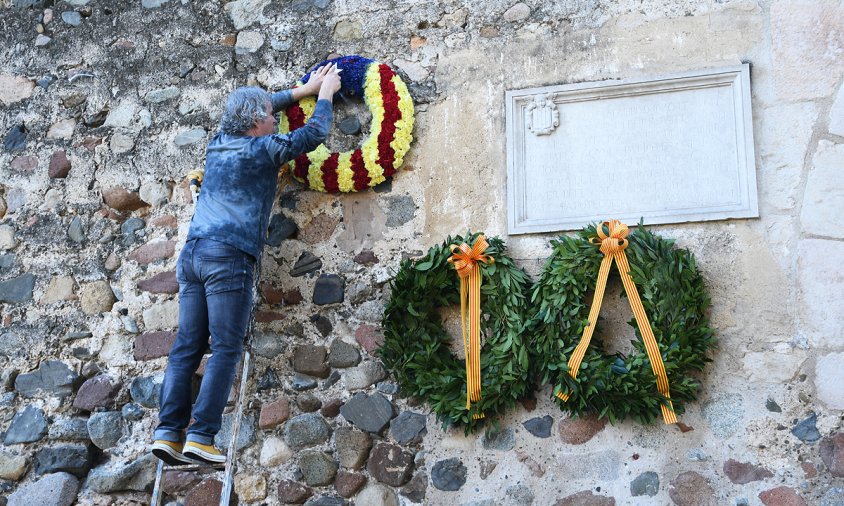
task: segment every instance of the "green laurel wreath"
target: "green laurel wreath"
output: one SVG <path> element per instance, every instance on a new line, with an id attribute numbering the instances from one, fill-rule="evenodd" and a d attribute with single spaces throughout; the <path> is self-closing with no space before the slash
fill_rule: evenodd
<path id="1" fill-rule="evenodd" d="M 564 389 L 573 393 L 566 403 L 556 399 L 562 409 L 577 415 L 594 412 L 614 423 L 629 416 L 643 425 L 651 423 L 660 415 L 660 404 L 666 400 L 657 390 L 656 383 L 635 319 L 628 323 L 635 328 L 637 339 L 633 342 L 634 350 L 628 355 L 603 353 L 600 321 L 575 380 L 568 373 L 568 359 L 579 342 L 586 323 L 603 254 L 588 239 L 597 235 L 594 224 L 579 232 L 577 237 L 563 236 L 551 242 L 553 252 L 532 292 L 531 304 L 535 309 L 527 325 L 532 338 L 531 372 L 542 384 L 551 383 L 555 394 Z M 702 370 L 708 361 L 707 352 L 718 344 L 705 316 L 710 301 L 690 251 L 673 248 L 673 242 L 652 234 L 640 224 L 630 235 L 626 253 L 634 280 L 661 352 L 669 380 L 671 400 L 677 414 L 684 412 L 684 404 L 695 399 L 701 384 L 688 373 Z M 610 276 L 618 280 L 618 272 L 612 269 Z"/>
<path id="2" fill-rule="evenodd" d="M 523 333 L 523 318 L 526 313 L 529 290 L 528 276 L 506 255 L 503 241 L 499 238 L 487 238 L 489 245 L 485 253 L 496 259 L 492 265 L 480 265 L 483 278 L 481 289 L 481 335 L 486 337 L 480 353 L 482 391 L 480 400 L 472 405 L 471 411 L 466 411 L 466 382 L 465 361 L 453 355 L 449 348 L 452 339 L 444 330 L 438 309 L 459 304 L 460 284 L 454 267 L 446 261 L 452 255 L 448 246 L 465 242 L 472 245 L 479 234 L 469 234 L 465 237 L 457 236 L 429 249 L 427 255 L 419 260 L 404 260 L 391 284 L 391 298 L 387 304 L 383 320 L 384 341 L 379 350 L 382 360 L 398 381 L 404 394 L 427 402 L 445 429 L 451 425 L 464 426 L 466 434 L 478 428 L 482 423 L 514 405 L 517 399 L 524 397 L 532 388 L 529 376 L 529 354 Z M 486 419 L 474 420 L 473 414 L 483 413 Z"/>

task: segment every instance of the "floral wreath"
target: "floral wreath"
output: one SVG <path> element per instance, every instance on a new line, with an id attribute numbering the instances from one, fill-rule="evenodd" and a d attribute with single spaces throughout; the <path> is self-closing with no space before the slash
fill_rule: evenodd
<path id="1" fill-rule="evenodd" d="M 597 291 L 596 283 L 605 255 L 597 248 L 598 238 L 609 235 L 595 226 L 586 228 L 576 237 L 563 236 L 552 242 L 553 252 L 532 292 L 531 303 L 536 308 L 526 326 L 532 337 L 532 375 L 544 383 L 550 383 L 561 408 L 577 415 L 594 412 L 614 423 L 629 416 L 639 423 L 652 423 L 663 411 L 663 417 L 683 413 L 685 403 L 695 399 L 701 383 L 687 374 L 703 370 L 708 361 L 707 352 L 715 347 L 717 342 L 706 315 L 710 300 L 692 254 L 686 250 L 673 248 L 673 242 L 652 234 L 641 225 L 628 238 L 626 226 L 619 242 L 626 251 L 625 264 L 636 287 L 658 348 L 656 357 L 661 357 L 670 387 L 670 398 L 655 383 L 655 372 L 643 341 L 643 333 L 636 319 L 630 321 L 636 332 L 633 351 L 627 354 L 603 352 L 599 324 L 588 332 L 595 331 L 596 336 L 591 347 L 588 341 L 575 353 L 589 323 L 590 306 L 585 294 Z M 572 362 L 569 358 L 579 354 L 583 362 Z"/>
<path id="2" fill-rule="evenodd" d="M 314 150 L 299 156 L 293 161 L 292 176 L 312 189 L 329 193 L 360 191 L 378 184 L 395 174 L 402 164 L 411 142 L 414 119 L 414 109 L 412 100 L 404 82 L 388 65 L 360 56 L 345 56 L 321 62 L 316 68 L 335 62 L 341 71 L 341 91 L 349 95 L 362 97 L 372 114 L 372 123 L 369 137 L 356 150 L 343 152 L 330 152 L 323 143 Z M 316 97 L 309 96 L 290 106 L 280 115 L 279 132 L 285 134 L 302 127 L 315 111 Z M 296 86 L 306 83 L 310 77 L 310 72 L 300 79 Z"/>
<path id="3" fill-rule="evenodd" d="M 404 394 L 427 402 L 444 426 L 463 425 L 467 433 L 479 427 L 484 421 L 512 407 L 517 400 L 529 394 L 532 388 L 529 376 L 529 359 L 528 344 L 523 332 L 523 316 L 526 312 L 529 283 L 527 275 L 506 255 L 503 241 L 498 238 L 485 239 L 481 234 L 468 234 L 465 238 L 458 236 L 430 249 L 424 258 L 417 260 L 404 259 L 391 285 L 391 298 L 387 304 L 383 320 L 384 341 L 379 350 L 383 363 L 392 371 Z M 439 309 L 460 303 L 464 295 L 463 283 L 467 278 L 460 271 L 468 262 L 478 268 L 479 298 L 476 302 L 480 334 L 486 336 L 486 342 L 472 359 L 464 338 L 466 360 L 454 356 L 449 347 L 452 339 L 443 327 Z M 470 379 L 468 371 L 473 361 L 478 380 Z M 470 260 L 464 253 L 475 254 L 477 261 Z"/>

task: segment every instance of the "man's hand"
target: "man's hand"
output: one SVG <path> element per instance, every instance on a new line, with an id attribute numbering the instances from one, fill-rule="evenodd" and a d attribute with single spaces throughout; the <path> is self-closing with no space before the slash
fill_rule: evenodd
<path id="1" fill-rule="evenodd" d="M 327 76 L 336 76 L 340 70 L 336 68 L 336 64 L 329 64 L 321 67 L 312 72 L 308 82 L 302 86 L 293 89 L 293 99 L 297 101 L 304 97 L 317 95 L 321 91 L 322 85 Z"/>
<path id="2" fill-rule="evenodd" d="M 321 82 L 318 99 L 326 99 L 331 101 L 335 93 L 340 90 L 341 86 L 340 74 L 341 70 L 336 67 L 336 64 L 332 64 L 325 66 L 319 70 L 327 69 L 325 73 L 321 76 Z"/>

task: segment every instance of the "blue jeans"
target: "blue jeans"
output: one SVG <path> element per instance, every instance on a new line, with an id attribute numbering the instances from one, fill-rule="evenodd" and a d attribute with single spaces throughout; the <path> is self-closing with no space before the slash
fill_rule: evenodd
<path id="1" fill-rule="evenodd" d="M 181 443 L 186 428 L 187 440 L 210 446 L 221 426 L 222 414 L 235 377 L 246 334 L 252 307 L 255 259 L 237 248 L 218 241 L 200 238 L 188 241 L 178 259 L 176 273 L 179 284 L 179 326 L 176 340 L 170 352 L 161 392 L 159 423 L 153 436 L 157 439 Z M 196 402 L 191 411 L 191 380 L 209 346 L 209 335 L 211 355 L 207 363 Z M 195 422 L 188 427 L 191 417 Z"/>

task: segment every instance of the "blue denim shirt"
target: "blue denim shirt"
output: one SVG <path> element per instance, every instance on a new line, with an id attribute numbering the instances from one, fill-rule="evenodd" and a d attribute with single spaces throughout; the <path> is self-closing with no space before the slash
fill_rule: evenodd
<path id="1" fill-rule="evenodd" d="M 266 237 L 269 218 L 277 188 L 277 177 L 280 167 L 300 154 L 313 150 L 327 137 L 333 117 L 332 104 L 327 100 L 318 100 L 313 116 L 303 127 L 285 135 L 276 134 L 258 137 L 229 135 L 218 131 L 207 146 L 204 179 L 190 227 L 187 239 L 203 238 L 216 240 L 233 246 L 259 259 Z M 291 90 L 286 90 L 272 95 L 272 106 L 274 112 L 284 109 L 293 102 Z"/>

